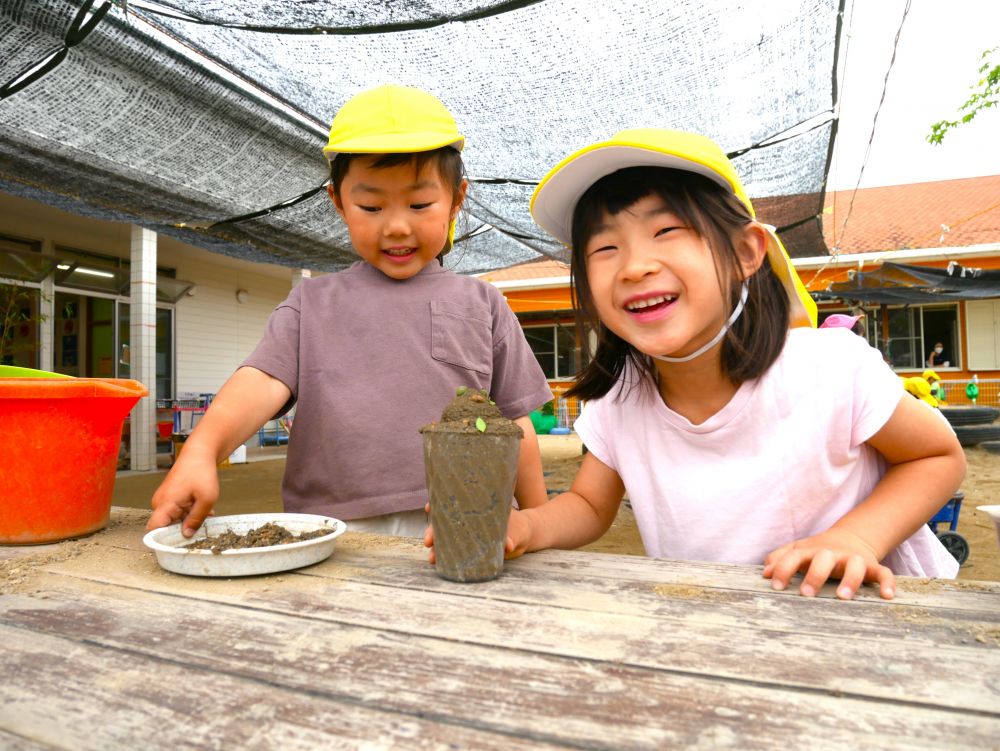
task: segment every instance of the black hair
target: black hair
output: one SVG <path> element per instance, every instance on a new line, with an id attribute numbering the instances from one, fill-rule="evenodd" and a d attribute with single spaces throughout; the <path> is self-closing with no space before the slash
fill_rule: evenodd
<path id="1" fill-rule="evenodd" d="M 466 175 L 463 161 L 460 152 L 449 146 L 423 152 L 375 154 L 361 153 L 339 153 L 330 162 L 330 179 L 334 193 L 339 196 L 341 185 L 349 169 L 351 162 L 358 158 L 367 157 L 376 157 L 371 165 L 375 169 L 385 169 L 412 163 L 418 175 L 426 165 L 431 164 L 436 168 L 445 186 L 451 188 L 453 202 L 458 195 Z M 451 250 L 450 238 L 437 258 L 442 263 L 443 256 Z"/>
<path id="2" fill-rule="evenodd" d="M 736 385 L 760 376 L 774 363 L 785 343 L 790 317 L 790 305 L 786 292 L 766 259 L 749 279 L 744 280 L 737 248 L 742 231 L 752 219 L 746 207 L 735 195 L 707 177 L 688 171 L 654 167 L 630 167 L 601 178 L 585 192 L 575 207 L 572 222 L 571 284 L 576 321 L 588 362 L 566 395 L 587 400 L 603 397 L 621 380 L 629 361 L 648 384 L 656 383 L 656 371 L 651 358 L 638 351 L 600 321 L 586 273 L 586 246 L 605 213 L 614 216 L 648 195 L 659 196 L 678 218 L 708 242 L 714 257 L 717 274 L 732 311 L 738 302 L 743 282 L 748 281 L 748 298 L 743 312 L 723 337 L 721 359 L 723 371 Z M 597 348 L 591 353 L 589 332 L 596 332 Z"/>

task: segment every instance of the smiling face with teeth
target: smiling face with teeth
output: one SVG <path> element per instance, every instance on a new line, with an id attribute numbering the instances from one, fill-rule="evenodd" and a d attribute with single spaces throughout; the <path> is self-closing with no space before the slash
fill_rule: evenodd
<path id="1" fill-rule="evenodd" d="M 361 258 L 390 277 L 399 280 L 407 279 L 417 274 L 446 248 L 450 223 L 458 213 L 465 195 L 466 184 L 463 179 L 456 191 L 447 185 L 436 162 L 431 160 L 421 162 L 415 159 L 385 166 L 375 165 L 382 157 L 375 155 L 352 159 L 337 188 L 330 191 L 338 212 L 348 228 L 353 247 Z"/>
<path id="2" fill-rule="evenodd" d="M 723 287 L 712 251 L 707 241 L 673 211 L 659 195 L 649 193 L 615 214 L 606 209 L 593 228 L 584 250 L 586 275 L 597 312 L 602 322 L 614 333 L 645 354 L 680 356 L 688 354 L 713 338 L 728 317 L 729 308 L 724 302 Z"/>

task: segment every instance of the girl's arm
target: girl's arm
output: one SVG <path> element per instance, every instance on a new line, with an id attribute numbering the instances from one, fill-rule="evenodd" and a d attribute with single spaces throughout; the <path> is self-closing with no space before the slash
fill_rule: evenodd
<path id="1" fill-rule="evenodd" d="M 764 576 L 771 578 L 774 589 L 784 589 L 796 570 L 806 574 L 799 591 L 806 596 L 814 595 L 829 577 L 842 579 L 836 595 L 846 600 L 852 597 L 863 582 L 879 582 L 881 596 L 888 599 L 894 595 L 895 581 L 892 572 L 880 563 L 892 550 L 912 535 L 936 513 L 958 488 L 965 475 L 965 456 L 959 442 L 946 422 L 920 401 L 904 395 L 887 423 L 867 443 L 882 454 L 890 466 L 871 494 L 824 533 L 785 545 L 769 554 L 765 560 Z"/>
<path id="2" fill-rule="evenodd" d="M 612 525 L 625 489 L 617 474 L 589 453 L 585 457 L 570 491 L 559 495 L 541 506 L 511 511 L 505 545 L 505 558 L 514 558 L 528 552 L 552 547 L 566 549 L 576 548 L 598 539 Z M 429 526 L 425 534 L 425 546 L 431 547 L 429 561 L 434 564 L 433 531 Z"/>
<path id="3" fill-rule="evenodd" d="M 219 494 L 217 465 L 279 411 L 290 400 L 291 392 L 285 384 L 260 370 L 250 367 L 242 367 L 224 384 L 184 445 L 177 461 L 152 497 L 153 512 L 146 526 L 150 530 L 183 520 L 183 535 L 190 536 L 199 528 L 214 506 Z"/>
<path id="4" fill-rule="evenodd" d="M 613 523 L 624 493 L 624 486 L 618 474 L 590 453 L 584 456 L 582 464 L 568 492 L 561 494 L 541 506 L 512 512 L 509 522 L 505 557 L 512 558 L 528 552 L 549 548 L 573 549 L 589 543 L 601 537 Z"/>
<path id="5" fill-rule="evenodd" d="M 514 492 L 519 508 L 523 509 L 544 505 L 547 500 L 547 491 L 545 487 L 540 451 L 537 437 L 529 416 L 525 415 L 513 421 L 522 428 L 524 435 L 520 443 L 516 482 Z"/>

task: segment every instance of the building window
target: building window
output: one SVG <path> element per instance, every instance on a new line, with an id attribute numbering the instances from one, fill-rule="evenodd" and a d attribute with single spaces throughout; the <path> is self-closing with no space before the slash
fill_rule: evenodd
<path id="1" fill-rule="evenodd" d="M 888 359 L 895 370 L 921 370 L 927 366 L 933 352 L 935 368 L 961 368 L 958 329 L 958 304 L 937 306 L 913 306 L 890 308 L 888 312 L 889 326 L 889 336 L 886 346 Z M 942 353 L 934 352 L 936 345 L 941 345 Z"/>
<path id="2" fill-rule="evenodd" d="M 580 359 L 576 341 L 574 324 L 558 324 L 524 326 L 524 334 L 547 379 L 552 380 L 572 379 L 578 371 Z"/>
<path id="3" fill-rule="evenodd" d="M 20 283 L 8 284 L 0 283 L 0 365 L 9 365 L 32 368 L 39 368 L 40 335 L 39 325 L 43 319 L 40 309 L 41 294 L 39 289 L 26 286 Z"/>

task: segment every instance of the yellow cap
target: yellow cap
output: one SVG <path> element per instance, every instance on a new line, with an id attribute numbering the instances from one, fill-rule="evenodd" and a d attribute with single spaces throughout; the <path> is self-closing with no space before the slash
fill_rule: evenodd
<path id="1" fill-rule="evenodd" d="M 656 129 L 623 130 L 609 140 L 585 147 L 566 157 L 548 172 L 537 187 L 531 200 L 530 209 L 536 223 L 567 246 L 571 245 L 571 231 L 573 212 L 584 192 L 602 177 L 625 168 L 643 166 L 663 167 L 694 172 L 707 177 L 735 195 L 747 208 L 751 217 L 755 217 L 754 209 L 731 162 L 718 145 L 704 136 L 686 132 Z M 816 326 L 817 317 L 816 305 L 802 283 L 773 227 L 761 224 L 767 231 L 769 238 L 767 254 L 771 267 L 781 282 L 790 300 L 791 326 Z"/>
<path id="2" fill-rule="evenodd" d="M 940 381 L 941 379 L 939 375 L 932 369 L 928 369 L 923 372 L 922 377 L 927 380 L 933 379 Z"/>
<path id="3" fill-rule="evenodd" d="M 383 154 L 423 152 L 449 146 L 460 152 L 464 145 L 464 137 L 458 130 L 454 119 L 439 99 L 429 93 L 413 88 L 394 85 L 384 85 L 360 93 L 348 100 L 340 109 L 332 122 L 328 143 L 324 149 L 324 155 L 331 160 L 339 153 Z"/>
<path id="4" fill-rule="evenodd" d="M 923 378 L 918 376 L 903 378 L 904 389 L 909 393 L 933 407 L 939 407 L 938 401 L 932 395 L 930 384 Z"/>

